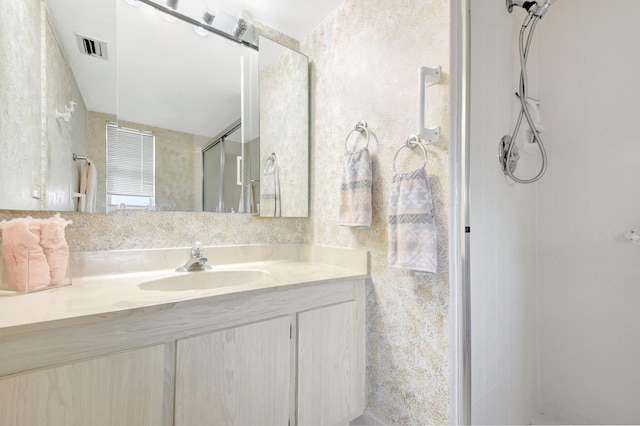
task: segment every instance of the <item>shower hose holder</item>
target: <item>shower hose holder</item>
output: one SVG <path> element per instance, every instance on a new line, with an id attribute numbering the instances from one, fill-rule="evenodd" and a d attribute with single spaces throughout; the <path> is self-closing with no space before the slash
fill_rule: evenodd
<path id="1" fill-rule="evenodd" d="M 508 135 L 503 136 L 499 145 L 499 151 L 498 155 L 501 167 L 505 175 L 510 175 L 507 171 L 507 165 L 511 174 L 515 172 L 519 158 L 520 158 L 517 146 L 515 144 L 511 150 L 511 154 L 509 157 L 509 152 L 510 146 L 512 142 L 512 137 Z"/>
<path id="2" fill-rule="evenodd" d="M 630 230 L 624 234 L 625 237 L 636 246 L 640 246 L 640 227 Z"/>

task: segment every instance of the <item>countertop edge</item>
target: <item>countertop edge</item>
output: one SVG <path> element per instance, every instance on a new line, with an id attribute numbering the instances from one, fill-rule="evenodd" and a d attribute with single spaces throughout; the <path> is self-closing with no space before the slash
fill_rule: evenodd
<path id="1" fill-rule="evenodd" d="M 215 299 L 222 301 L 231 300 L 235 298 L 255 296 L 268 293 L 282 291 L 294 288 L 303 288 L 349 280 L 359 280 L 368 278 L 369 274 L 364 274 L 360 271 L 350 271 L 345 269 L 340 276 L 326 277 L 319 276 L 294 282 L 288 282 L 278 283 L 264 287 L 239 289 L 235 291 L 228 291 L 216 294 L 208 293 L 187 298 L 163 301 L 118 309 L 111 309 L 105 308 L 101 312 L 73 315 L 67 317 L 44 320 L 38 320 L 16 324 L 0 326 L 0 339 L 4 340 L 13 336 L 52 330 L 74 326 L 85 325 L 138 315 L 164 311 L 197 304 L 210 303 Z M 315 262 L 298 262 L 299 268 L 318 263 Z M 50 291 L 61 291 L 70 287 L 64 287 Z M 21 295 L 8 298 L 21 297 L 26 297 L 30 295 Z M 108 286 L 117 284 L 93 284 Z M 176 297 L 180 296 L 180 292 L 176 292 Z"/>

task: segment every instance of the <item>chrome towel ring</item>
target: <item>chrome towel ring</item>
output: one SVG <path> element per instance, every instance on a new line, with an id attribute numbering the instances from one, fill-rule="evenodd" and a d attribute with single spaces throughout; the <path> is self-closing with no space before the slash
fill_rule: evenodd
<path id="1" fill-rule="evenodd" d="M 365 147 L 358 150 L 354 150 L 353 152 L 361 151 L 362 150 L 367 149 L 370 141 L 370 135 L 367 126 L 367 121 L 361 120 L 356 124 L 355 128 L 350 131 L 347 135 L 345 142 L 345 153 L 351 152 L 348 149 L 348 142 L 349 138 L 353 132 L 358 132 L 367 136 L 367 141 Z"/>
<path id="2" fill-rule="evenodd" d="M 400 146 L 395 155 L 393 161 L 393 167 L 394 173 L 397 173 L 396 164 L 397 157 L 400 152 L 403 148 L 407 148 L 412 149 L 417 146 L 421 149 L 423 154 L 424 162 L 421 168 L 426 167 L 427 159 L 427 153 L 425 148 L 420 141 L 420 138 L 416 135 L 410 135 L 406 142 Z"/>
<path id="3" fill-rule="evenodd" d="M 265 160 L 265 164 L 268 164 L 270 162 L 276 162 L 276 155 L 275 153 L 271 153 Z"/>
<path id="4" fill-rule="evenodd" d="M 273 168 L 277 167 L 278 161 L 277 163 L 277 158 L 275 153 L 271 153 L 265 160 L 264 165 L 264 170 L 265 172 L 269 170 L 270 171 L 269 167 Z"/>

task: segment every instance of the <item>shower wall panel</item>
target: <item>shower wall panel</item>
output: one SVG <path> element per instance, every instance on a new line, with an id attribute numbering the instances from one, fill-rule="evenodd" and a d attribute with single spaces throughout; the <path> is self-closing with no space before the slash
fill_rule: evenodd
<path id="1" fill-rule="evenodd" d="M 540 360 L 542 411 L 556 420 L 577 424 L 640 424 L 640 308 L 640 249 L 625 240 L 623 233 L 640 225 L 640 168 L 637 163 L 640 158 L 638 107 L 640 88 L 637 74 L 640 67 L 640 29 L 637 25 L 640 3 L 636 0 L 597 1 L 593 0 L 563 0 L 555 3 L 538 27 L 540 67 L 539 72 L 541 108 L 549 157 L 549 169 L 539 186 L 538 240 Z"/>
<path id="2" fill-rule="evenodd" d="M 518 110 L 517 99 L 514 95 L 518 83 L 519 71 L 517 60 L 517 35 L 524 13 L 509 15 L 503 2 L 491 0 L 474 0 L 471 4 L 471 111 L 470 154 L 471 240 L 472 401 L 472 424 L 528 424 L 537 411 L 537 377 L 535 309 L 536 305 L 535 285 L 536 197 L 536 185 L 515 185 L 507 181 L 499 166 L 497 155 L 498 144 L 503 135 L 511 132 Z M 536 175 L 535 151 L 526 148 L 522 153 L 523 158 L 516 174 L 526 177 Z M 536 65 L 535 51 L 530 58 L 530 66 Z"/>
<path id="3" fill-rule="evenodd" d="M 623 233 L 640 225 L 640 197 L 636 188 L 640 181 L 638 99 L 640 88 L 636 74 L 640 64 L 640 31 L 633 19 L 640 14 L 639 1 L 564 0 L 555 3 L 537 27 L 529 65 L 530 95 L 540 100 L 542 135 L 549 157 L 548 172 L 536 185 L 516 185 L 507 182 L 496 164 L 496 142 L 510 131 L 519 109 L 514 97 L 518 77 L 517 37 L 524 15 L 519 7 L 509 16 L 501 2 L 472 1 L 471 178 L 471 226 L 473 423 L 525 423 L 542 419 L 560 423 L 581 424 L 640 424 L 640 340 L 640 310 L 636 309 L 640 294 L 640 251 L 623 237 Z M 527 177 L 536 170 L 537 147 L 520 141 L 522 158 L 516 175 Z M 536 417 L 538 393 L 541 417 Z"/>

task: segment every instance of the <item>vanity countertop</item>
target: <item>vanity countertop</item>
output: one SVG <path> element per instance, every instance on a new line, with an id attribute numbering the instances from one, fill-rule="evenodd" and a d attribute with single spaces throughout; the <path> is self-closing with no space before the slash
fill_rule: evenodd
<path id="1" fill-rule="evenodd" d="M 197 274 L 202 272 L 175 273 L 174 268 L 166 269 L 167 264 L 177 268 L 176 261 L 189 256 L 186 248 L 75 253 L 72 262 L 72 272 L 80 271 L 83 275 L 74 277 L 72 285 L 39 292 L 0 298 L 0 337 L 22 332 L 70 325 L 132 315 L 136 313 L 162 309 L 198 299 L 232 297 L 242 293 L 274 292 L 285 287 L 314 285 L 334 280 L 367 278 L 368 274 L 367 252 L 363 251 L 297 244 L 205 247 L 205 254 L 211 261 L 214 270 L 244 269 L 261 270 L 268 274 L 258 281 L 209 289 L 170 291 L 141 289 L 139 283 L 177 274 Z M 157 268 L 159 264 L 164 265 L 164 269 Z M 88 275 L 93 270 L 96 274 Z"/>

